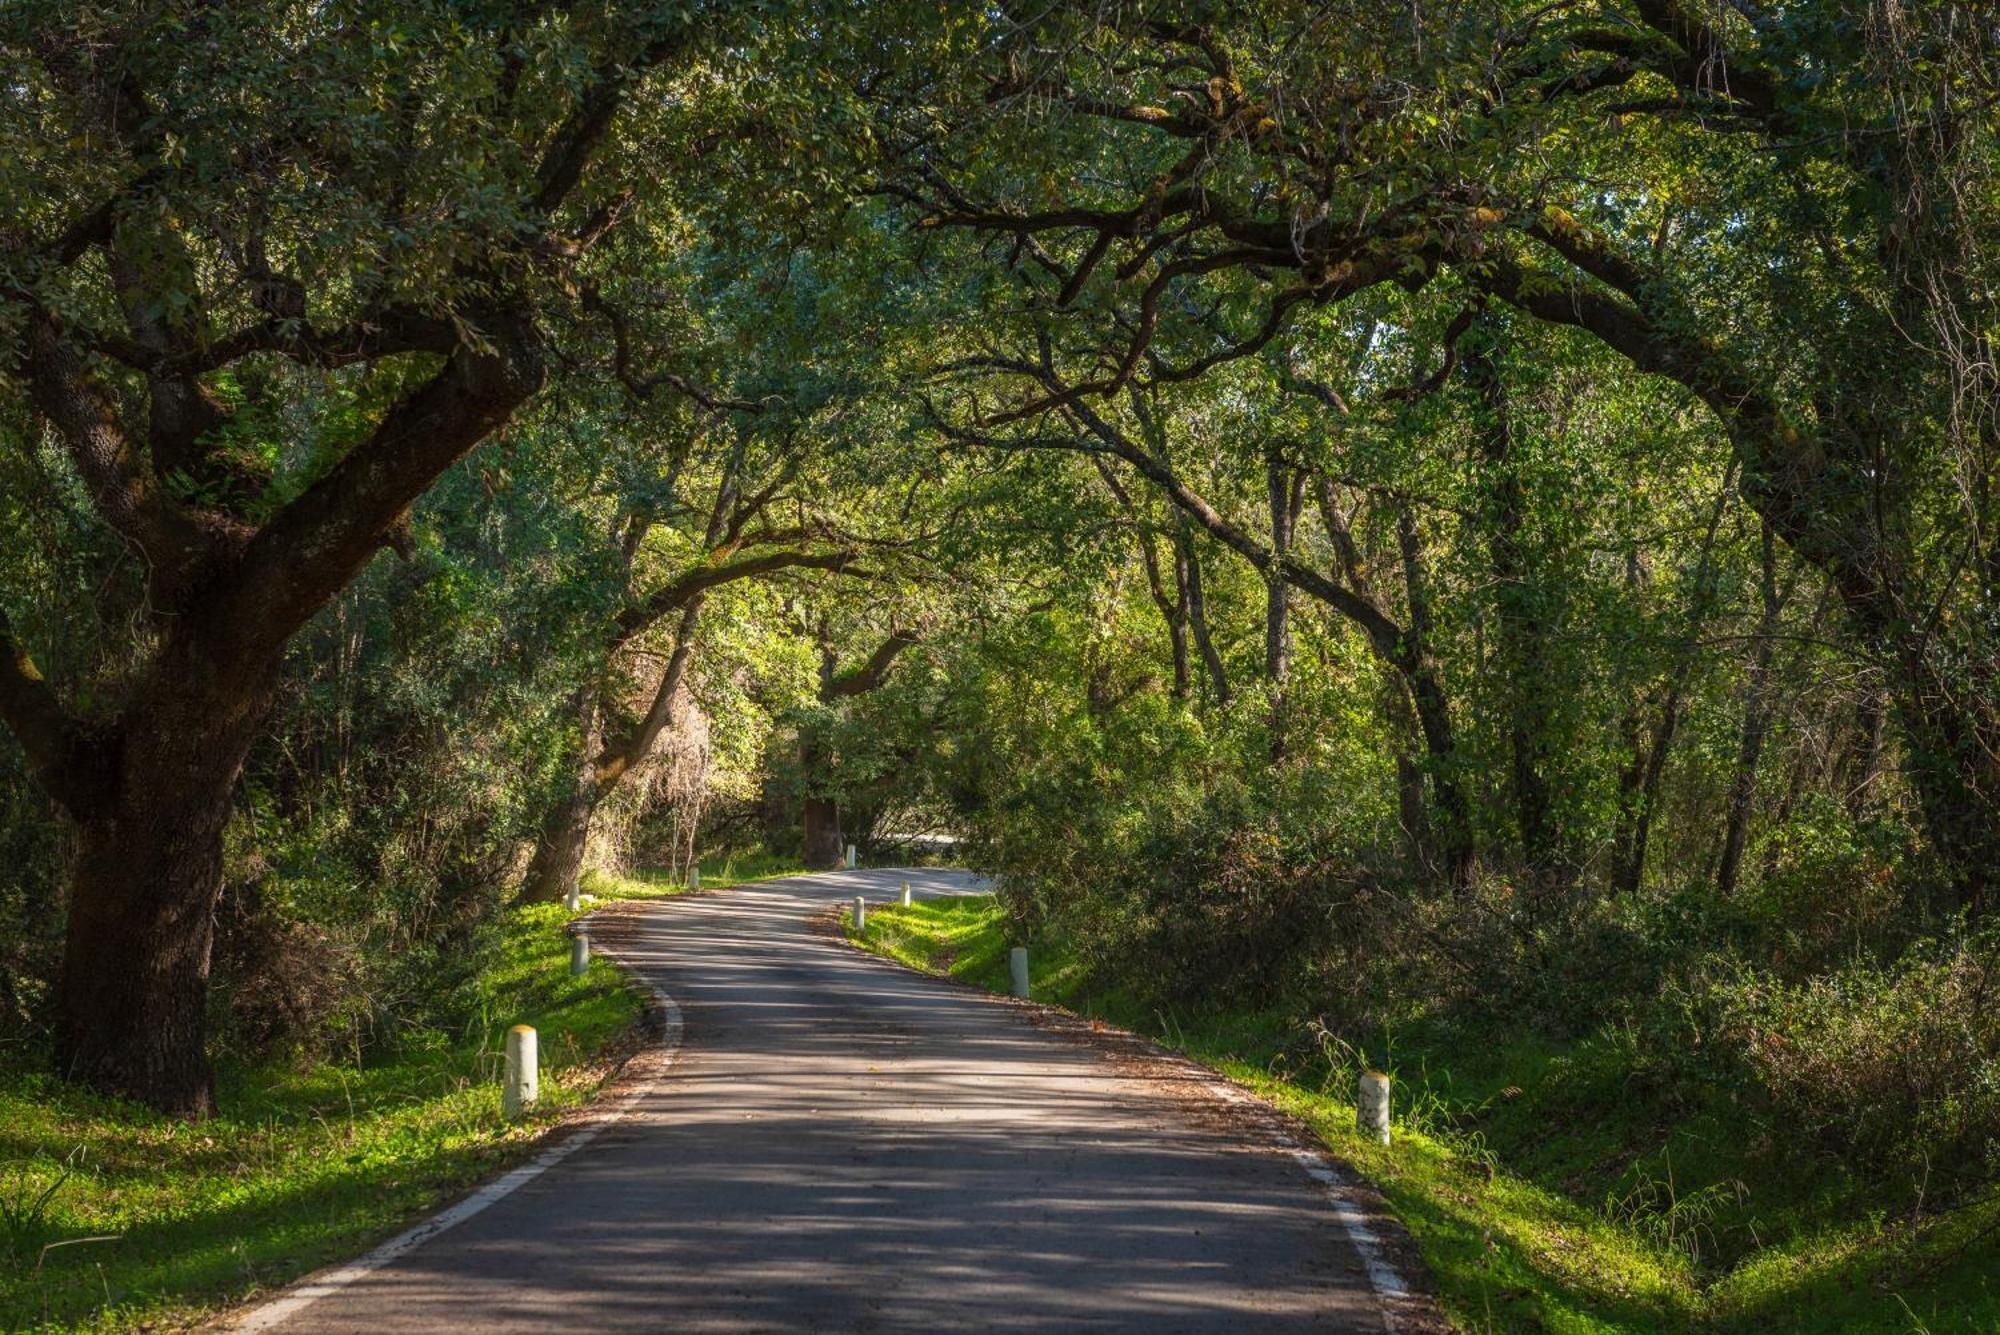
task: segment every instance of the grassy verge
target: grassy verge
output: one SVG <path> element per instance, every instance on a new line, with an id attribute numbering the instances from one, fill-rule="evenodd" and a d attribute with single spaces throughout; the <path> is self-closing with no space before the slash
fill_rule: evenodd
<path id="1" fill-rule="evenodd" d="M 1416 1033 L 1396 1036 L 1390 1067 L 1397 1080 L 1397 1129 L 1387 1149 L 1355 1133 L 1349 1091 L 1349 1055 L 1269 1013 L 1155 1013 L 1102 986 L 1055 941 L 1029 942 L 1034 996 L 1152 1036 L 1235 1079 L 1312 1126 L 1328 1147 L 1382 1189 L 1420 1247 L 1446 1311 L 1465 1330 L 1558 1332 L 1716 1330 L 1983 1332 L 2000 1330 L 2000 1199 L 1914 1221 L 1820 1208 L 1843 1190 L 1836 1170 L 1772 1181 L 1757 1177 L 1752 1139 L 1725 1109 L 1684 1109 L 1662 1127 L 1659 1100 L 1633 1083 L 1614 1036 L 1558 1046 L 1523 1035 Z M 992 898 L 970 897 L 872 909 L 859 944 L 914 967 L 996 991 L 1005 991 L 1010 924 Z"/>
<path id="2" fill-rule="evenodd" d="M 701 881 L 703 890 L 720 890 L 743 884 L 803 874 L 806 868 L 798 860 L 757 850 L 738 854 L 705 858 L 701 864 Z M 595 871 L 585 872 L 581 885 L 583 891 L 601 900 L 655 898 L 684 893 L 686 888 L 682 878 L 672 873 L 654 869 L 643 869 L 626 876 L 611 876 Z"/>
<path id="3" fill-rule="evenodd" d="M 573 978 L 561 905 L 507 910 L 488 927 L 476 950 L 477 968 L 456 990 L 437 1025 L 412 1031 L 362 1062 L 298 1068 L 224 1066 L 219 1072 L 219 1116 L 198 1124 L 176 1123 L 42 1076 L 0 1072 L 0 1329 L 111 1330 L 179 1325 L 259 1294 L 330 1261 L 353 1254 L 526 1153 L 538 1135 L 595 1093 L 643 1008 L 626 975 L 601 959 Z M 500 1118 L 498 1078 L 504 1032 L 515 1023 L 532 1024 L 541 1034 L 541 1102 L 533 1118 L 511 1125 Z M 595 887 L 601 899 L 668 893 L 663 885 L 606 880 Z"/>

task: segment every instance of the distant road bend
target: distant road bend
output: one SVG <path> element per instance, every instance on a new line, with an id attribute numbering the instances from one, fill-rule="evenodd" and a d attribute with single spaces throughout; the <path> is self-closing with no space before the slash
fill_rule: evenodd
<path id="1" fill-rule="evenodd" d="M 619 957 L 678 1006 L 683 1029 L 675 1064 L 584 1143 L 454 1223 L 314 1279 L 240 1320 L 239 1329 L 340 1332 L 473 1330 L 755 1332 L 1131 1331 L 1159 1335 L 1415 1329 L 1432 1323 L 1370 1236 L 1389 1226 L 1334 1182 L 1326 1164 L 1250 1127 L 1257 1119 L 1172 1063 L 1135 1058 L 1025 1007 L 904 970 L 834 940 L 824 921 L 829 908 L 861 892 L 879 904 L 908 879 L 921 896 L 974 892 L 980 883 L 959 871 L 870 870 L 801 877 L 618 910 L 603 932 Z"/>

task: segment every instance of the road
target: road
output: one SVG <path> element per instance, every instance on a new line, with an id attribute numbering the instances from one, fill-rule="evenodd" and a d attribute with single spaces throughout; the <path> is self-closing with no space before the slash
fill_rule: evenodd
<path id="1" fill-rule="evenodd" d="M 827 910 L 861 892 L 881 903 L 907 878 L 921 895 L 963 893 L 977 884 L 956 871 L 856 871 L 795 878 L 618 910 L 615 953 L 678 1004 L 684 1031 L 674 1063 L 585 1144 L 484 1208 L 387 1261 L 321 1280 L 250 1320 L 257 1329 L 338 1332 L 473 1330 L 757 1332 L 1145 1331 L 1149 1335 L 1384 1330 L 1382 1258 L 1360 1252 L 1335 1200 L 1284 1144 L 1246 1129 L 1246 1113 L 1201 1084 L 1024 1006 L 911 972 L 851 949 L 828 931 Z"/>

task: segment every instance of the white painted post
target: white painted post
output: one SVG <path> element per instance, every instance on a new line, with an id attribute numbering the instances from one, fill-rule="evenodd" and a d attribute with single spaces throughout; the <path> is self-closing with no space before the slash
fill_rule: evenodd
<path id="1" fill-rule="evenodd" d="M 1376 1139 L 1385 1146 L 1390 1143 L 1390 1076 L 1378 1071 L 1366 1071 L 1359 1076 L 1357 1098 L 1357 1128 L 1364 1134 Z"/>
<path id="2" fill-rule="evenodd" d="M 1009 961 L 1011 992 L 1014 997 L 1026 999 L 1030 994 L 1028 960 L 1028 950 L 1024 947 L 1015 947 L 1010 950 Z"/>
<path id="3" fill-rule="evenodd" d="M 502 1093 L 503 1114 L 510 1120 L 519 1118 L 533 1107 L 538 1097 L 538 1059 L 536 1030 L 530 1026 L 518 1025 L 509 1030 L 506 1041 L 504 1082 Z"/>
<path id="4" fill-rule="evenodd" d="M 568 889 L 565 900 L 565 907 L 573 913 L 580 908 L 579 886 L 573 883 Z"/>
<path id="5" fill-rule="evenodd" d="M 857 865 L 857 846 L 851 843 L 846 846 L 845 857 L 845 865 L 847 869 L 855 869 Z"/>
<path id="6" fill-rule="evenodd" d="M 698 864 L 691 868 L 688 887 L 691 892 L 699 892 L 701 884 L 701 872 Z"/>
<path id="7" fill-rule="evenodd" d="M 578 932 L 573 937 L 570 958 L 570 971 L 573 976 L 580 976 L 588 971 L 590 956 L 590 940 L 587 932 Z"/>
<path id="8" fill-rule="evenodd" d="M 853 929 L 858 933 L 865 929 L 866 922 L 866 902 L 864 896 L 855 896 L 853 903 Z"/>
<path id="9" fill-rule="evenodd" d="M 911 885 L 906 881 L 901 884 L 901 905 L 906 908 L 911 907 L 913 903 Z"/>

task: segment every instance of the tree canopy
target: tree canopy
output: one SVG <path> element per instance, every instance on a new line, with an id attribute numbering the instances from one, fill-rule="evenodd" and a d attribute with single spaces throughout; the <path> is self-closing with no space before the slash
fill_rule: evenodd
<path id="1" fill-rule="evenodd" d="M 0 17 L 0 784 L 0 1027 L 61 1075 L 186 1116 L 214 1107 L 212 1064 L 390 1032 L 402 998 L 506 902 L 564 898 L 589 874 L 762 846 L 819 866 L 941 834 L 997 880 L 1014 921 L 1057 932 L 1138 995 L 1289 1004 L 1346 1033 L 1416 1015 L 1703 1015 L 1774 1107 L 1824 1111 L 1834 1077 L 1790 1067 L 1742 1016 L 1823 985 L 1850 999 L 1951 949 L 1991 963 L 2000 798 L 2000 29 L 1980 5 L 1796 0 L 1185 4 L 107 4 L 35 0 Z M 1842 1153 L 1991 1166 L 2000 1110 L 1987 1085 L 1913 1147 L 1828 1115 Z M 1995 1070 L 1992 1018 L 1939 995 L 1927 1016 Z"/>

